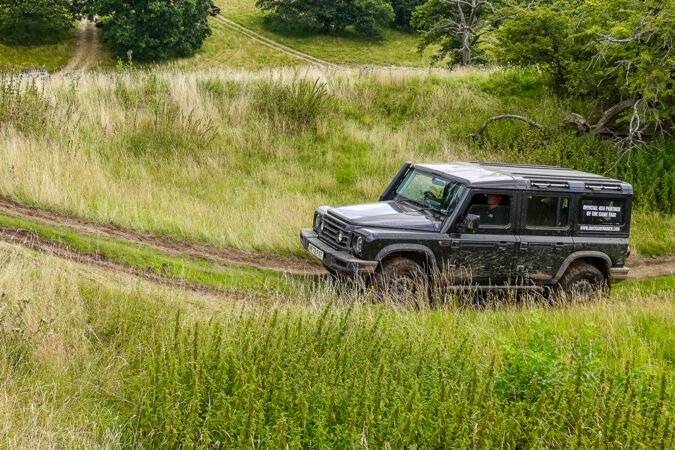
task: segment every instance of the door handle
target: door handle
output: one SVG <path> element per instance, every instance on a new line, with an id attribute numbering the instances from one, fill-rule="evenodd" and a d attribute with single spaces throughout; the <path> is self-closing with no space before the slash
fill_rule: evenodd
<path id="1" fill-rule="evenodd" d="M 451 248 L 455 249 L 460 248 L 461 242 L 460 240 L 454 239 L 452 240 L 451 241 Z"/>
<path id="2" fill-rule="evenodd" d="M 508 246 L 509 243 L 506 241 L 500 241 L 497 245 L 497 247 L 501 250 L 506 250 Z"/>

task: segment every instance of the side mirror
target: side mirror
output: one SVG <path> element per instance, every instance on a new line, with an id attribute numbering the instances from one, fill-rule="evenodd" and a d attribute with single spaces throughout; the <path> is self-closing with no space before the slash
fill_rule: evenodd
<path id="1" fill-rule="evenodd" d="M 480 221 L 480 216 L 473 214 L 467 214 L 463 220 L 460 225 L 460 229 L 464 231 L 472 231 L 478 228 Z"/>

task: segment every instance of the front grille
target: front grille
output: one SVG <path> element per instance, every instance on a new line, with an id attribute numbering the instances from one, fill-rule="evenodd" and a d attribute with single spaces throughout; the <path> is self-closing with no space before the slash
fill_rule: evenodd
<path id="1" fill-rule="evenodd" d="M 319 232 L 319 239 L 328 244 L 336 248 L 347 249 L 349 246 L 350 235 L 347 231 L 347 224 L 336 218 L 327 215 L 323 217 L 323 230 Z M 342 232 L 343 237 L 341 241 L 338 240 L 339 233 Z"/>

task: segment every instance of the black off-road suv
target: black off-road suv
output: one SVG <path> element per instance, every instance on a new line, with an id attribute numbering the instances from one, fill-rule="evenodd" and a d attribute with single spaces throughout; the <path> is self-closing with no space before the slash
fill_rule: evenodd
<path id="1" fill-rule="evenodd" d="M 360 275 L 377 288 L 418 296 L 420 288 L 444 286 L 451 288 L 544 290 L 551 288 L 566 292 L 587 295 L 625 279 L 628 273 L 625 261 L 630 252 L 628 245 L 633 190 L 630 184 L 598 175 L 552 166 L 482 163 L 413 164 L 406 162 L 376 203 L 339 207 L 322 206 L 316 209 L 312 229 L 301 229 L 300 237 L 304 247 L 320 259 L 330 272 L 345 275 Z"/>

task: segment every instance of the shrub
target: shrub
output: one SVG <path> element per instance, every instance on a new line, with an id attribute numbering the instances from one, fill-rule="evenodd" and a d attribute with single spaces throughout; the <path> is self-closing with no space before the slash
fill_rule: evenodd
<path id="1" fill-rule="evenodd" d="M 281 81 L 258 81 L 252 86 L 254 107 L 260 113 L 285 128 L 296 129 L 314 126 L 318 118 L 327 113 L 330 99 L 325 83 L 318 80 L 295 79 L 289 83 Z"/>
<path id="2" fill-rule="evenodd" d="M 24 133 L 41 132 L 44 128 L 52 108 L 50 103 L 46 97 L 42 88 L 37 85 L 35 81 L 23 82 L 18 78 L 11 75 L 0 75 L 0 128 L 10 126 Z"/>

